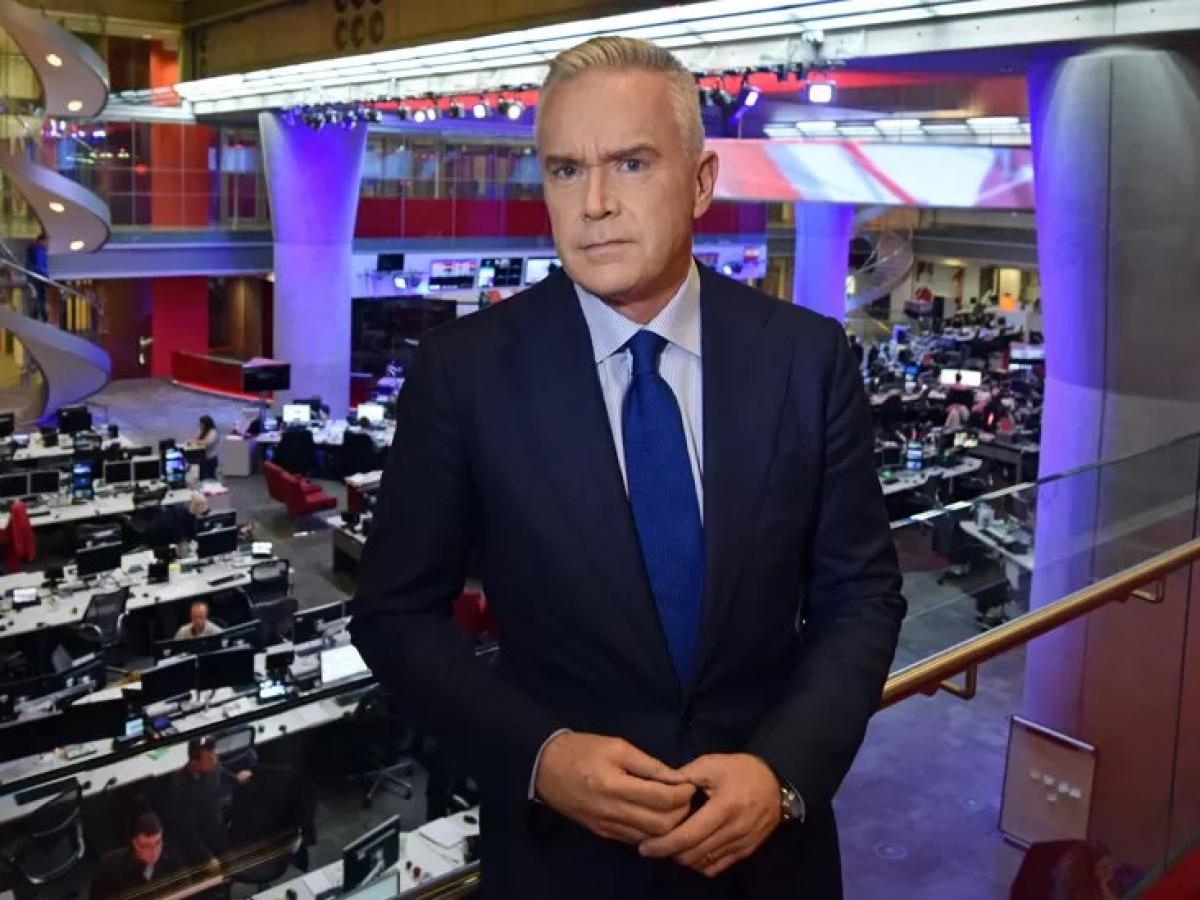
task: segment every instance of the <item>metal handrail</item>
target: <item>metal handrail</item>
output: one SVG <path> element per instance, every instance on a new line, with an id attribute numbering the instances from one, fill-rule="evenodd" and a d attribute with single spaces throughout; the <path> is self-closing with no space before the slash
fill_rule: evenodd
<path id="1" fill-rule="evenodd" d="M 1200 560 L 1200 537 L 1175 547 L 986 632 L 905 668 L 889 677 L 884 690 L 881 708 L 885 708 L 921 693 L 931 694 L 937 691 L 946 680 L 988 661 L 1112 602 L 1123 602 L 1147 585 L 1160 581 L 1172 572 Z"/>

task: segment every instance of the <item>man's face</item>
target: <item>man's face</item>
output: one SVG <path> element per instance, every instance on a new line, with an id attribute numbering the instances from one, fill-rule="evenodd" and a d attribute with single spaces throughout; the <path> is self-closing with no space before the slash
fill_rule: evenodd
<path id="1" fill-rule="evenodd" d="M 201 633 L 207 624 L 208 610 L 204 604 L 194 604 L 190 610 L 190 618 L 193 631 Z"/>
<path id="2" fill-rule="evenodd" d="M 654 298 L 673 291 L 685 275 L 690 258 L 692 221 L 708 209 L 717 172 L 716 155 L 708 151 L 696 159 L 689 153 L 671 97 L 669 81 L 660 74 L 632 69 L 592 71 L 557 86 L 539 112 L 538 136 L 545 195 L 558 254 L 571 278 L 596 296 L 616 304 Z"/>
<path id="3" fill-rule="evenodd" d="M 134 858 L 144 865 L 156 865 L 161 856 L 163 848 L 163 836 L 160 832 L 152 835 L 142 834 L 136 835 L 132 838 L 131 847 Z"/>
<path id="4" fill-rule="evenodd" d="M 212 749 L 202 749 L 193 764 L 194 769 L 200 774 L 208 774 L 216 770 L 219 760 L 217 752 Z"/>

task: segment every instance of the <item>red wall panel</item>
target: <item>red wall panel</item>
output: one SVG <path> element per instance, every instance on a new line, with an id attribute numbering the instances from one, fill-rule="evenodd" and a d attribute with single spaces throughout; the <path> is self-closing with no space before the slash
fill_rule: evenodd
<path id="1" fill-rule="evenodd" d="M 362 238 L 402 237 L 427 238 L 476 237 L 548 237 L 550 233 L 549 217 L 542 201 L 529 200 L 376 197 L 363 197 L 359 202 L 355 236 Z M 715 203 L 698 222 L 695 229 L 697 234 L 735 234 L 760 235 L 766 231 L 767 216 L 765 204 L 745 203 Z"/>
<path id="2" fill-rule="evenodd" d="M 209 352 L 208 278 L 202 277 L 154 278 L 151 282 L 151 333 L 154 340 L 151 349 L 151 374 L 155 377 L 170 377 L 172 354 L 178 350 L 202 354 Z"/>

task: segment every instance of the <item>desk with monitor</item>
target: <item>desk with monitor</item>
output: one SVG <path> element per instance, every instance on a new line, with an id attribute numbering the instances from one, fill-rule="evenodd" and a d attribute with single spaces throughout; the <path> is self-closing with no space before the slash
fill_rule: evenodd
<path id="1" fill-rule="evenodd" d="M 254 895 L 255 900 L 316 900 L 331 896 L 344 896 L 349 900 L 357 896 L 374 897 L 394 897 L 399 892 L 432 885 L 437 879 L 461 872 L 469 863 L 468 840 L 480 834 L 478 808 L 472 808 L 425 824 L 407 833 L 401 831 L 397 816 L 377 825 L 346 846 L 342 859 Z"/>
<path id="2" fill-rule="evenodd" d="M 102 704 L 102 711 L 93 717 L 93 737 L 78 744 L 54 747 L 53 737 L 46 739 L 37 753 L 0 761 L 0 824 L 25 816 L 47 798 L 43 787 L 68 777 L 78 777 L 85 797 L 181 769 L 187 758 L 186 737 L 253 722 L 256 745 L 331 723 L 353 714 L 358 698 L 374 684 L 367 667 L 344 633 L 303 645 L 279 645 L 257 653 L 240 648 L 166 660 L 143 672 L 138 686 L 108 686 L 76 702 Z M 81 725 L 68 723 L 73 706 L 66 711 L 0 725 L 0 745 L 7 747 L 15 742 L 5 740 L 5 728 L 12 736 L 50 731 L 61 741 L 65 728 L 84 735 Z M 271 696 L 272 674 L 267 668 L 270 656 L 281 653 L 289 654 L 294 681 L 290 694 Z M 159 743 L 153 736 L 158 729 L 173 743 Z M 143 703 L 138 694 L 149 688 L 154 697 Z M 124 714 L 118 717 L 116 700 L 127 704 Z M 304 690 L 294 686 L 302 682 L 315 685 Z M 118 727 L 111 737 L 96 737 Z M 201 689 L 201 683 L 220 686 Z M 246 669 L 251 654 L 253 670 Z"/>
<path id="3" fill-rule="evenodd" d="M 90 520 L 132 513 L 138 506 L 136 493 L 131 490 L 116 491 L 107 485 L 90 489 L 91 497 L 84 500 L 87 491 L 79 491 L 74 477 L 68 482 L 61 481 L 57 471 L 0 474 L 0 499 L 5 499 L 3 492 L 8 491 L 8 500 L 17 499 L 16 491 L 25 490 L 20 499 L 37 498 L 28 508 L 30 523 L 35 529 L 66 524 L 79 524 Z M 147 488 L 167 489 L 161 500 L 162 505 L 185 504 L 194 490 L 204 494 L 211 510 L 231 509 L 231 498 L 228 489 L 218 481 L 199 482 L 195 486 L 170 489 L 160 480 L 139 482 Z M 41 490 L 50 487 L 52 478 L 60 483 L 59 492 L 42 494 Z M 8 526 L 9 512 L 0 512 L 0 529 Z M 135 460 L 130 463 L 107 464 L 111 466 L 138 466 L 143 460 Z M 28 488 L 22 488 L 20 479 L 28 478 Z M 158 467 L 158 457 L 146 459 Z"/>
<path id="4" fill-rule="evenodd" d="M 130 589 L 125 612 L 131 613 L 171 604 L 179 604 L 246 585 L 250 580 L 249 570 L 254 564 L 272 558 L 240 553 L 209 561 L 186 560 L 180 564 L 173 564 L 170 580 L 164 583 L 150 583 L 148 570 L 155 559 L 153 551 L 144 550 L 118 557 L 120 568 L 101 575 L 91 584 L 84 585 L 78 576 L 78 565 L 64 567 L 64 581 L 53 587 L 47 584 L 46 572 L 16 573 L 0 577 L 0 602 L 10 608 L 0 612 L 0 641 L 22 635 L 74 625 L 81 622 L 93 595 L 123 588 Z M 14 603 L 15 591 L 32 589 L 36 592 L 36 603 Z"/>

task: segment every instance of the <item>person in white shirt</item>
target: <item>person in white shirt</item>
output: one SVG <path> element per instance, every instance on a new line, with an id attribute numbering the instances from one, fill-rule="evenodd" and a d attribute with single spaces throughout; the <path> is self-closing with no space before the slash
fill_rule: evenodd
<path id="1" fill-rule="evenodd" d="M 217 635 L 222 632 L 222 628 L 208 619 L 209 609 L 207 602 L 201 601 L 194 601 L 190 608 L 190 620 L 179 628 L 175 635 L 175 640 L 192 639 Z"/>

